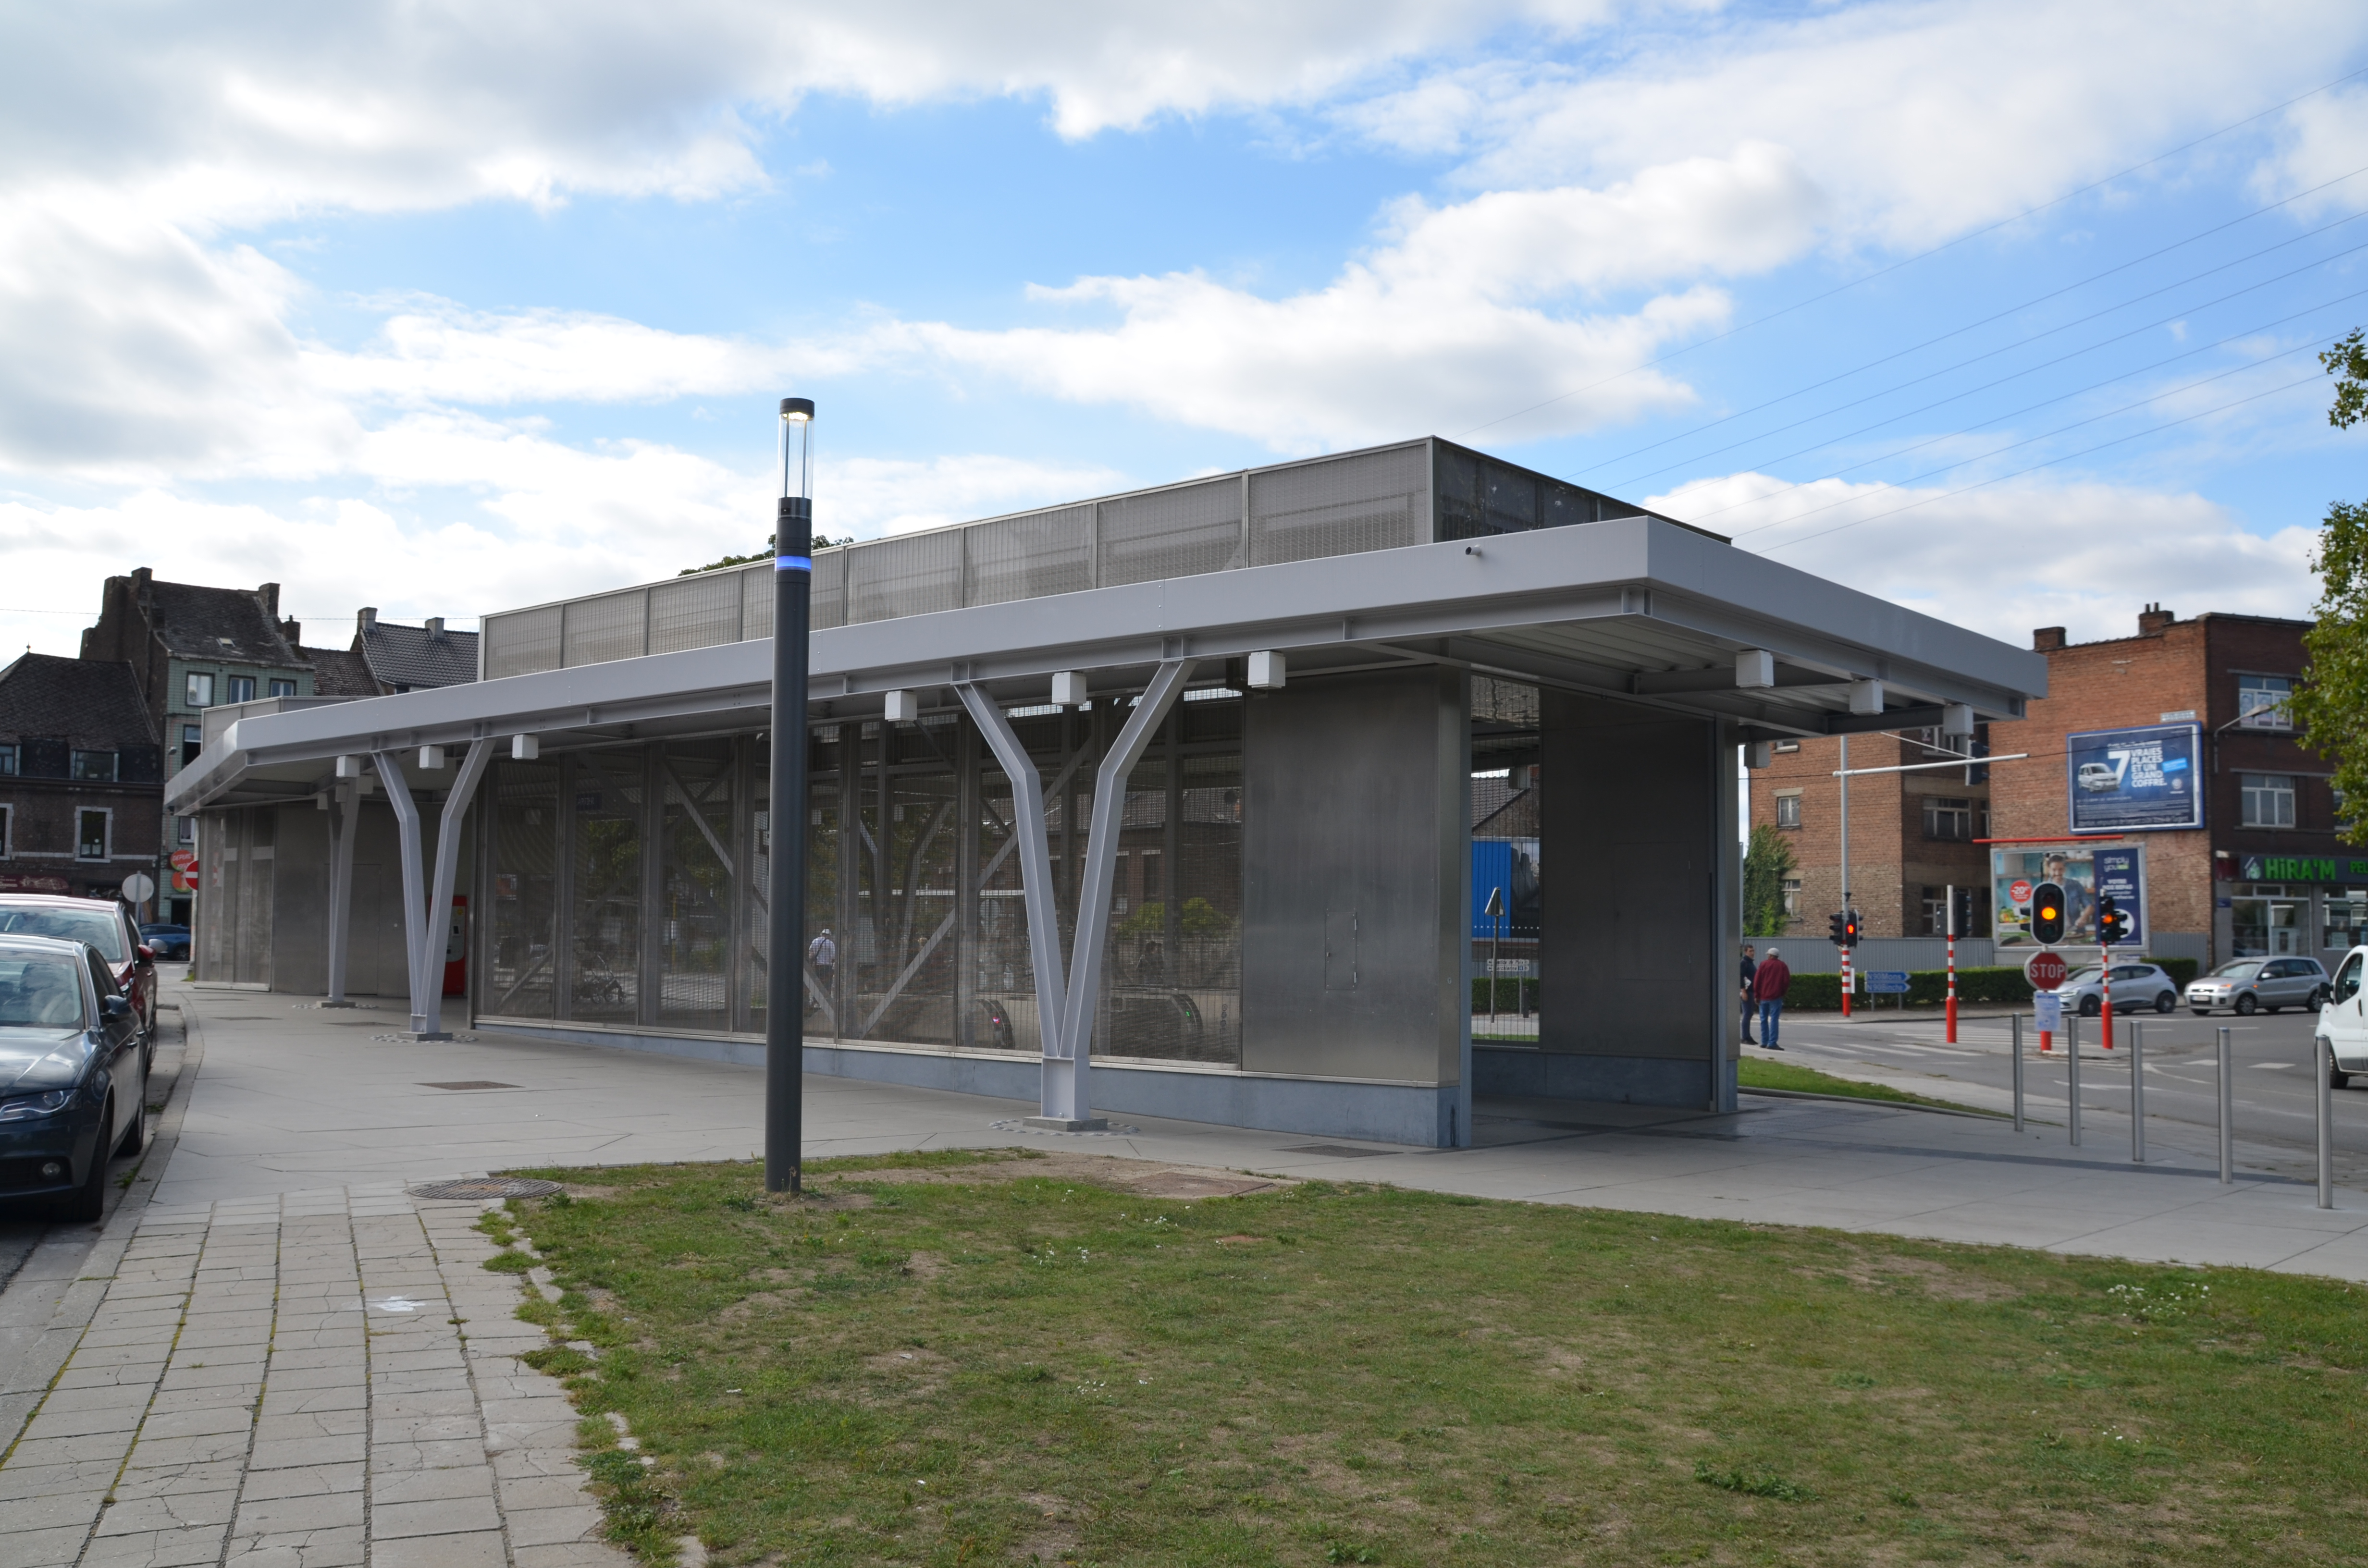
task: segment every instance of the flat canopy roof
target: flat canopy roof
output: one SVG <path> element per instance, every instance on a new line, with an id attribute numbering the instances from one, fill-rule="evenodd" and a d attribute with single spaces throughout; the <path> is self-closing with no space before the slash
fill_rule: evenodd
<path id="1" fill-rule="evenodd" d="M 1640 517 L 1464 541 L 1431 543 L 1069 593 L 828 629 L 812 633 L 809 711 L 816 720 L 877 717 L 888 690 L 917 691 L 924 706 L 955 706 L 948 687 L 974 681 L 1010 707 L 1043 703 L 1052 673 L 1084 671 L 1097 694 L 1138 689 L 1164 659 L 1223 660 L 1265 650 L 1285 653 L 1291 676 L 1433 663 L 1733 722 L 1742 741 L 1937 725 L 1944 704 L 1967 704 L 1978 719 L 2011 719 L 2047 689 L 2045 658 L 1756 555 L 1667 520 Z M 771 642 L 758 639 L 348 702 L 245 705 L 165 787 L 171 812 L 303 798 L 327 786 L 336 756 L 531 733 L 554 749 L 762 727 L 769 710 Z M 1773 687 L 1738 687 L 1736 654 L 1756 649 L 1773 655 Z M 1883 681 L 1884 712 L 1850 713 L 1850 681 Z"/>

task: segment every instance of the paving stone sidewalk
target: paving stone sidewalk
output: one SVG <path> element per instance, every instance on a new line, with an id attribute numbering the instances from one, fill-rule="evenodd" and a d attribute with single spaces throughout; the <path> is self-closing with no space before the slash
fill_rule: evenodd
<path id="1" fill-rule="evenodd" d="M 575 1461 L 576 1415 L 559 1384 L 517 1358 L 548 1342 L 541 1330 L 518 1319 L 518 1278 L 481 1267 L 496 1248 L 473 1227 L 485 1203 L 420 1200 L 393 1182 L 144 1210 L 81 1339 L 0 1464 L 0 1568 L 169 1568 L 220 1563 L 254 1568 L 625 1568 L 629 1558 L 598 1540 L 599 1516 Z"/>

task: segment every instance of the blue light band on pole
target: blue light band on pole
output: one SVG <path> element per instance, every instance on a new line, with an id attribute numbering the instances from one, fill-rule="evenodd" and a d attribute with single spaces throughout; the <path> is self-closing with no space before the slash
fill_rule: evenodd
<path id="1" fill-rule="evenodd" d="M 800 556 L 780 555 L 776 557 L 776 571 L 803 571 L 811 572 L 812 568 L 811 557 Z"/>

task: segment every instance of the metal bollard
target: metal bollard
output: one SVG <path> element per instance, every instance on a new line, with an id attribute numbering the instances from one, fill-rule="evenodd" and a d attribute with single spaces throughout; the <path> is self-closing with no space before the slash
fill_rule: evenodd
<path id="1" fill-rule="evenodd" d="M 2134 1019 L 2127 1025 L 2129 1040 L 2129 1066 L 2131 1076 L 2132 1163 L 2146 1164 L 2144 1090 L 2143 1084 L 2143 1023 Z"/>
<path id="2" fill-rule="evenodd" d="M 2233 1184 L 2233 1086 L 2231 1081 L 2232 1051 L 2232 1029 L 2226 1026 L 2217 1028 L 2218 1125 L 2219 1181 L 2225 1185 Z"/>
<path id="3" fill-rule="evenodd" d="M 2011 1016 L 2013 1127 L 2019 1134 L 2024 1129 L 2024 1064 L 2021 1015 Z"/>
<path id="4" fill-rule="evenodd" d="M 2311 1059 L 2317 1082 L 2316 1091 L 2317 1135 L 2317 1207 L 2324 1210 L 2333 1209 L 2332 1118 L 2332 1044 L 2315 1035 L 2311 1046 Z"/>
<path id="5" fill-rule="evenodd" d="M 2066 1017 L 2066 1034 L 2067 1045 L 2069 1119 L 2069 1143 L 2076 1147 L 2081 1144 L 2081 1124 L 2078 1014 L 2071 1013 Z"/>

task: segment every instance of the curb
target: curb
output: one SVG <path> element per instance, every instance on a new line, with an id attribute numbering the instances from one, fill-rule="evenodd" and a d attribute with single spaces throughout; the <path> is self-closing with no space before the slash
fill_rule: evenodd
<path id="1" fill-rule="evenodd" d="M 2004 1113 L 1961 1109 L 1899 1100 L 1816 1092 L 1739 1086 L 1736 1092 L 1740 1095 L 1914 1111 L 1998 1122 L 2011 1122 L 2011 1117 Z"/>

